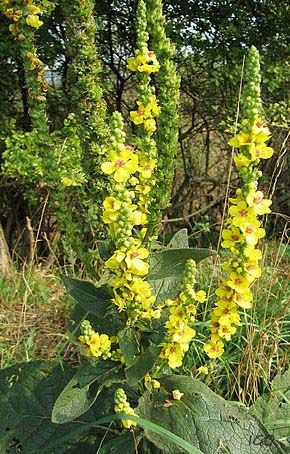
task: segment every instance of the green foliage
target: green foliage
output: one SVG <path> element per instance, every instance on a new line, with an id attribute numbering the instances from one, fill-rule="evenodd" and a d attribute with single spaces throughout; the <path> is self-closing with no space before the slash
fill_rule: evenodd
<path id="1" fill-rule="evenodd" d="M 94 403 L 102 391 L 104 387 L 109 387 L 114 383 L 119 383 L 123 381 L 125 377 L 119 367 L 106 361 L 99 361 L 95 363 L 88 363 L 79 368 L 77 372 L 64 388 L 58 397 L 54 405 L 52 412 L 52 422 L 59 424 L 64 424 L 74 420 L 88 411 L 88 410 Z"/>
<path id="2" fill-rule="evenodd" d="M 271 390 L 260 396 L 250 408 L 251 413 L 261 420 L 267 429 L 276 439 L 280 439 L 290 437 L 290 368 L 283 374 L 280 373 L 276 375 L 271 384 Z"/>
<path id="3" fill-rule="evenodd" d="M 51 422 L 51 415 L 52 407 L 63 386 L 72 375 L 70 368 L 57 366 L 52 362 L 36 361 L 29 363 L 22 363 L 0 371 L 0 445 L 3 452 L 16 452 L 20 447 L 23 454 L 39 453 L 44 451 L 45 447 L 57 437 L 66 434 L 73 426 L 68 424 L 59 426 Z M 93 419 L 93 413 L 88 414 L 77 423 L 74 423 L 73 428 L 76 424 L 79 426 Z M 62 451 L 57 450 L 52 452 L 59 453 Z"/>
<path id="4" fill-rule="evenodd" d="M 95 315 L 99 317 L 103 317 L 107 312 L 110 309 L 112 296 L 109 290 L 109 287 L 107 286 L 96 287 L 91 283 L 70 278 L 63 276 L 62 279 L 66 287 L 73 298 L 82 306 L 84 310 L 90 312 Z"/>
<path id="5" fill-rule="evenodd" d="M 151 394 L 147 391 L 139 401 L 138 412 L 144 418 L 157 423 L 162 422 L 162 426 L 200 449 L 205 454 L 220 451 L 234 453 L 260 453 L 262 448 L 264 453 L 284 453 L 283 448 L 266 430 L 257 419 L 250 415 L 245 409 L 232 405 L 216 395 L 205 385 L 188 377 L 174 376 L 164 377 L 161 381 L 162 390 Z M 179 449 L 167 439 L 161 437 L 153 432 L 146 430 L 145 434 L 162 452 L 176 454 L 184 451 Z M 179 400 L 172 400 L 172 391 L 177 389 L 185 395 Z M 255 439 L 260 437 L 261 441 L 259 446 L 255 445 Z"/>

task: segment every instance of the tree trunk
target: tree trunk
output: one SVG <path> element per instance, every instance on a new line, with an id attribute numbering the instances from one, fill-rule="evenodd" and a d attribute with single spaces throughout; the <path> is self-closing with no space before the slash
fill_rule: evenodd
<path id="1" fill-rule="evenodd" d="M 0 275 L 4 275 L 6 277 L 10 276 L 12 273 L 12 264 L 6 240 L 3 229 L 1 223 L 0 225 Z"/>

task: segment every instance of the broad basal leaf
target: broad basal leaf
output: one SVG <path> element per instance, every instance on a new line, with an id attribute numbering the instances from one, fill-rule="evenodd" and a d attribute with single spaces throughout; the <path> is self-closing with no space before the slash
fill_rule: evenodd
<path id="1" fill-rule="evenodd" d="M 90 411 L 78 421 L 60 426 L 51 422 L 51 414 L 53 405 L 58 395 L 72 375 L 72 370 L 66 366 L 60 367 L 56 366 L 55 362 L 34 361 L 29 363 L 21 363 L 0 371 L 0 441 L 1 453 L 20 452 L 24 454 L 40 454 L 48 444 L 64 435 L 77 427 L 83 427 L 85 421 L 89 422 L 95 420 L 95 414 Z M 63 445 L 61 450 L 52 450 L 51 454 L 60 454 L 66 451 L 66 445 Z M 12 445 L 16 447 L 12 451 Z"/>
<path id="2" fill-rule="evenodd" d="M 282 445 L 275 441 L 262 424 L 245 409 L 230 404 L 210 390 L 206 385 L 189 377 L 172 375 L 159 380 L 161 384 L 161 391 L 155 391 L 151 394 L 147 391 L 140 400 L 137 411 L 139 415 L 169 430 L 196 447 L 205 454 L 221 453 L 240 454 L 276 454 L 284 452 Z M 157 434 L 146 430 L 145 436 L 165 453 L 176 454 L 184 452 L 183 450 Z M 172 391 L 177 389 L 184 394 L 180 400 L 173 400 Z"/>
<path id="3" fill-rule="evenodd" d="M 113 383 L 118 383 L 124 380 L 124 373 L 120 369 L 119 365 L 115 365 L 107 361 L 100 360 L 95 363 L 88 363 L 78 369 L 78 370 L 72 379 L 67 384 L 58 397 L 54 405 L 52 413 L 52 422 L 59 424 L 63 424 L 71 421 L 77 418 L 87 411 L 93 404 L 104 387 L 105 386 L 109 386 Z"/>

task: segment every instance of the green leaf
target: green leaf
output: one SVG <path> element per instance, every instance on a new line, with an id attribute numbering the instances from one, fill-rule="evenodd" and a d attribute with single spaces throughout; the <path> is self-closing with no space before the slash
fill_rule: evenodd
<path id="1" fill-rule="evenodd" d="M 98 454 L 118 454 L 123 453 L 130 454 L 134 454 L 136 453 L 134 436 L 131 432 L 127 432 L 127 433 L 115 437 L 102 445 L 102 447 L 98 450 Z"/>
<path id="2" fill-rule="evenodd" d="M 139 343 L 137 337 L 136 332 L 134 328 L 126 328 L 124 329 L 118 333 L 118 338 L 119 344 L 121 351 L 125 358 L 126 364 L 126 365 L 130 365 L 132 362 L 135 356 L 138 355 L 139 351 Z"/>
<path id="3" fill-rule="evenodd" d="M 154 294 L 156 297 L 156 303 L 159 303 L 169 298 L 173 299 L 177 297 L 180 291 L 181 283 L 186 261 L 191 258 L 198 262 L 210 256 L 215 254 L 215 252 L 207 249 L 181 248 L 182 249 L 171 248 L 173 249 L 168 249 L 152 254 L 149 261 L 150 267 L 148 277 L 149 282 Z M 178 237 L 175 241 L 184 241 L 184 235 L 183 230 L 176 234 L 182 236 L 183 240 Z"/>
<path id="4" fill-rule="evenodd" d="M 90 410 L 80 421 L 76 421 L 72 424 L 57 425 L 51 422 L 51 415 L 53 404 L 60 392 L 72 375 L 72 370 L 68 366 L 58 367 L 55 362 L 34 361 L 27 363 L 21 363 L 0 371 L 0 441 L 1 453 L 20 452 L 18 449 L 21 445 L 21 454 L 40 454 L 48 444 L 76 428 L 84 426 L 84 422 L 92 421 L 96 419 L 94 412 Z M 50 451 L 54 454 L 66 452 L 66 443 L 60 451 Z M 12 449 L 12 445 L 17 447 Z"/>
<path id="5" fill-rule="evenodd" d="M 194 454 L 204 454 L 204 453 L 186 441 L 182 439 L 178 436 L 157 424 L 151 422 L 140 417 L 136 417 L 131 415 L 127 415 L 126 413 L 115 415 L 111 415 L 97 420 L 93 423 L 87 424 L 87 427 L 79 427 L 74 430 L 72 430 L 61 438 L 50 444 L 47 448 L 42 451 L 42 454 L 49 453 L 51 452 L 51 449 L 63 444 L 69 441 L 73 438 L 78 437 L 92 428 L 97 426 L 106 424 L 123 419 L 129 419 L 137 422 L 139 426 L 161 435 L 163 437 L 167 439 L 171 442 L 178 446 L 180 446 L 187 452 Z"/>
<path id="6" fill-rule="evenodd" d="M 175 249 L 166 249 L 160 252 L 155 253 L 150 256 L 149 263 L 150 267 L 149 269 L 148 278 L 150 281 L 157 280 L 179 275 L 182 277 L 187 260 L 192 259 L 196 261 L 197 263 L 206 258 L 215 254 L 213 250 L 206 249 L 190 248 L 181 248 Z"/>
<path id="7" fill-rule="evenodd" d="M 136 411 L 147 420 L 160 424 L 166 429 L 172 432 L 184 440 L 199 448 L 204 454 L 211 454 L 217 452 L 247 454 L 257 454 L 263 452 L 263 454 L 274 454 L 283 453 L 283 446 L 274 440 L 262 424 L 245 409 L 230 404 L 210 390 L 206 385 L 189 377 L 172 375 L 159 379 L 161 383 L 161 390 L 150 393 L 146 391 L 139 401 L 139 405 Z M 185 452 L 182 448 L 178 448 L 169 438 L 162 437 L 158 434 L 146 429 L 144 435 L 165 454 L 176 454 Z M 172 391 L 177 389 L 184 394 L 180 400 L 173 400 Z"/>
<path id="8" fill-rule="evenodd" d="M 184 228 L 175 233 L 167 246 L 167 248 L 172 248 L 176 249 L 183 248 L 189 248 L 188 234 L 186 228 Z"/>
<path id="9" fill-rule="evenodd" d="M 133 385 L 139 382 L 147 373 L 151 371 L 159 355 L 161 348 L 154 345 L 151 345 L 140 355 L 136 357 L 131 365 L 125 369 L 125 371 L 128 382 L 129 385 Z"/>
<path id="10" fill-rule="evenodd" d="M 289 419 L 290 411 L 290 368 L 283 374 L 277 374 L 271 384 L 271 392 L 265 393 L 257 399 L 255 402 L 250 408 L 251 413 L 261 420 L 261 421 L 275 438 L 278 439 L 290 436 L 290 423 Z"/>
<path id="11" fill-rule="evenodd" d="M 118 383 L 124 380 L 124 373 L 119 374 L 120 365 L 116 366 L 107 361 L 100 360 L 94 363 L 88 363 L 78 369 L 76 373 L 59 395 L 54 405 L 52 413 L 52 421 L 57 424 L 63 424 L 71 421 L 77 418 L 87 411 L 93 404 L 102 390 L 104 386 L 109 386 L 113 383 Z"/>
<path id="12" fill-rule="evenodd" d="M 100 287 L 95 287 L 92 283 L 71 278 L 66 276 L 62 276 L 62 280 L 65 286 L 68 290 L 72 297 L 82 306 L 85 311 L 88 311 L 100 317 L 104 317 L 109 309 L 113 306 L 111 302 L 112 297 L 108 286 L 104 285 Z"/>

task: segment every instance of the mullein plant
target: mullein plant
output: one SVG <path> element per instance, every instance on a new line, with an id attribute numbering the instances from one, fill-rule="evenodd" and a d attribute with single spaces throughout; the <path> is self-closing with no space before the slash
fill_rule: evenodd
<path id="1" fill-rule="evenodd" d="M 217 300 L 211 312 L 211 336 L 203 348 L 210 358 L 216 358 L 222 356 L 224 349 L 224 341 L 229 341 L 241 323 L 239 309 L 251 309 L 253 302 L 252 286 L 255 280 L 261 276 L 261 270 L 259 263 L 262 257 L 262 252 L 257 247 L 258 241 L 265 236 L 265 231 L 261 226 L 261 221 L 258 220 L 259 216 L 270 213 L 271 200 L 264 198 L 263 192 L 258 189 L 258 181 L 262 174 L 258 167 L 261 160 L 268 159 L 273 155 L 273 149 L 266 144 L 270 137 L 270 132 L 262 115 L 262 109 L 260 91 L 260 72 L 259 53 L 255 47 L 251 47 L 248 54 L 245 76 L 245 83 L 241 99 L 243 118 L 241 123 L 240 132 L 229 141 L 229 145 L 237 149 L 234 159 L 237 170 L 242 181 L 241 187 L 236 190 L 236 196 L 230 199 L 229 215 L 222 233 L 222 247 L 230 251 L 230 258 L 221 266 L 226 274 L 216 290 Z"/>

